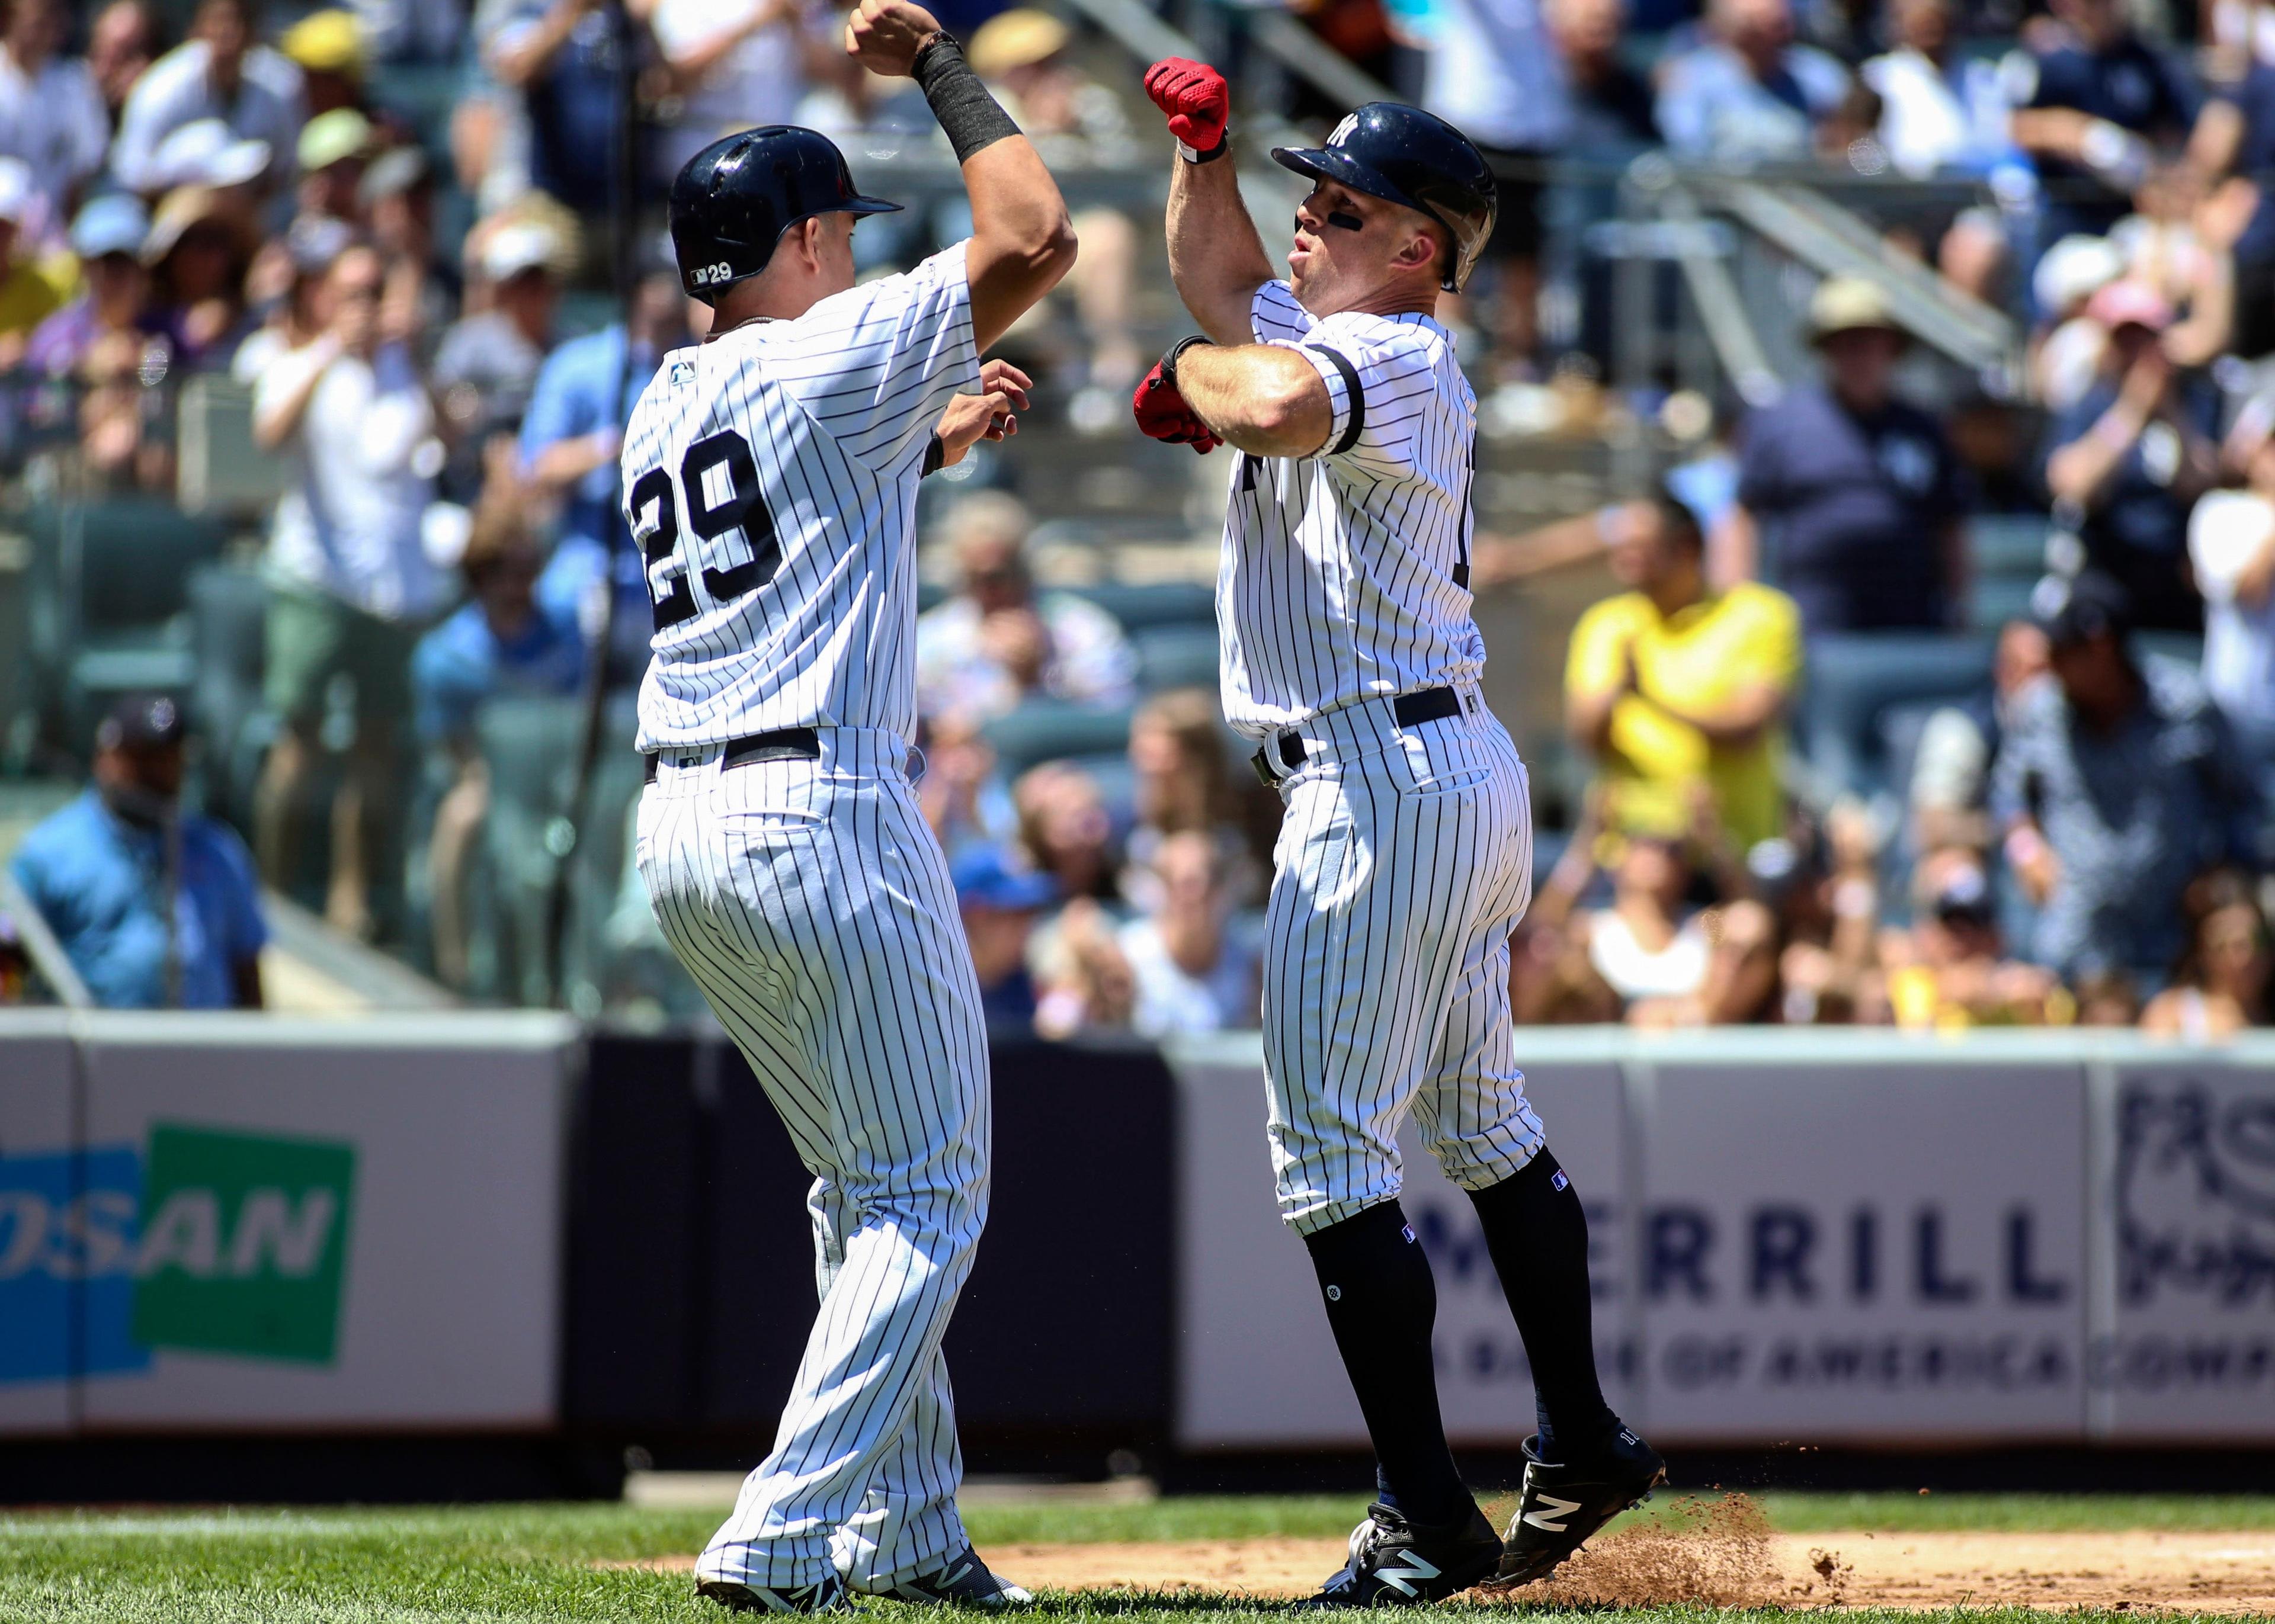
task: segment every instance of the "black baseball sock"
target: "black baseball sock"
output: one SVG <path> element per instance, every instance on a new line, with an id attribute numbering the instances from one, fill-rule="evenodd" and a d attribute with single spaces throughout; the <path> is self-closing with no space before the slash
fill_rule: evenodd
<path id="1" fill-rule="evenodd" d="M 1536 1392 L 1541 1458 L 1553 1462 L 1591 1453 L 1614 1433 L 1619 1422 L 1600 1393 L 1592 1342 L 1587 1223 L 1577 1192 L 1545 1146 L 1526 1167 L 1507 1180 L 1470 1195 L 1484 1228 L 1489 1251 L 1531 1363 Z"/>
<path id="2" fill-rule="evenodd" d="M 1381 1497 L 1418 1523 L 1451 1523 L 1466 1518 L 1473 1503 L 1456 1470 L 1444 1435 L 1435 1383 L 1431 1341 L 1436 1303 L 1434 1282 L 1427 1258 L 1394 1200 L 1305 1236 L 1338 1348 L 1357 1397 L 1378 1459 Z"/>

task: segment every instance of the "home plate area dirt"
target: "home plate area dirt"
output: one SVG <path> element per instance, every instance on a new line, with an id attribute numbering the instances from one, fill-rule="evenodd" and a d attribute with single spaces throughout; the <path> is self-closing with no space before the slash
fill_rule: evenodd
<path id="1" fill-rule="evenodd" d="M 1738 1494 L 1712 1501 L 1682 1500 L 1591 1545 L 1548 1582 L 1500 1593 L 1473 1591 L 1470 1599 L 1484 1604 L 1635 1606 L 1687 1603 L 1728 1606 L 1950 1608 L 1955 1606 L 2083 1607 L 2237 1614 L 2275 1613 L 2275 1533 L 2110 1531 L 2061 1533 L 1961 1532 L 1774 1534 L 1753 1502 Z M 992 1546 L 984 1552 L 994 1570 L 1035 1589 L 1176 1590 L 1275 1599 L 1308 1594 L 1344 1560 L 1341 1542 L 1302 1538 Z"/>

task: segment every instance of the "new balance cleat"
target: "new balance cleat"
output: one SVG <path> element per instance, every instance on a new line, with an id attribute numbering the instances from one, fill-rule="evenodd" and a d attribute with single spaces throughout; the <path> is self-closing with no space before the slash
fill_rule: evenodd
<path id="1" fill-rule="evenodd" d="M 1392 1507 L 1376 1502 L 1350 1537 L 1349 1562 L 1304 1607 L 1317 1610 L 1422 1605 L 1444 1600 L 1493 1575 L 1502 1545 L 1490 1522 L 1474 1506 L 1464 1523 L 1440 1527 L 1414 1523 Z"/>
<path id="2" fill-rule="evenodd" d="M 707 1580 L 698 1582 L 697 1594 L 735 1613 L 808 1614 L 850 1610 L 843 1582 L 835 1574 L 821 1582 L 800 1587 L 766 1587 L 724 1580 Z"/>
<path id="3" fill-rule="evenodd" d="M 863 1592 L 889 1599 L 923 1605 L 958 1606 L 989 1612 L 1006 1612 L 1031 1606 L 1034 1599 L 1030 1592 L 994 1575 L 969 1545 L 935 1573 L 900 1581 L 886 1588 Z"/>
<path id="4" fill-rule="evenodd" d="M 1665 1481 L 1665 1462 L 1630 1430 L 1621 1427 L 1605 1454 L 1570 1463 L 1545 1463 L 1537 1454 L 1538 1439 L 1526 1440 L 1527 1463 L 1519 1506 L 1508 1529 L 1497 1572 L 1500 1585 L 1518 1585 L 1545 1578 L 1614 1516 L 1648 1498 L 1650 1491 Z"/>

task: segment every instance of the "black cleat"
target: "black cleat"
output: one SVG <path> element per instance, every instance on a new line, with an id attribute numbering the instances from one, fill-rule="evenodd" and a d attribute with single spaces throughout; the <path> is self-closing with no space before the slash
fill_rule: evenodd
<path id="1" fill-rule="evenodd" d="M 1618 1430 L 1606 1454 L 1576 1463 L 1547 1463 L 1537 1458 L 1538 1438 L 1525 1441 L 1527 1461 L 1519 1507 L 1510 1524 L 1497 1571 L 1500 1585 L 1518 1585 L 1545 1578 L 1614 1516 L 1647 1498 L 1651 1490 L 1666 1481 L 1663 1459 L 1624 1425 Z"/>
<path id="2" fill-rule="evenodd" d="M 786 1588 L 758 1586 L 724 1580 L 707 1580 L 698 1582 L 697 1594 L 736 1613 L 807 1614 L 849 1610 L 844 1585 L 834 1574 L 829 1578 L 806 1586 Z"/>
<path id="3" fill-rule="evenodd" d="M 878 1590 L 863 1592 L 892 1600 L 923 1605 L 958 1606 L 989 1612 L 1008 1612 L 1032 1605 L 1032 1593 L 992 1574 L 970 1545 L 933 1574 L 911 1577 Z"/>
<path id="4" fill-rule="evenodd" d="M 1388 1505 L 1375 1503 L 1350 1537 L 1349 1562 L 1302 1606 L 1312 1610 L 1423 1605 L 1444 1600 L 1493 1575 L 1502 1546 L 1489 1521 L 1474 1506 L 1465 1523 L 1449 1526 L 1417 1525 Z"/>

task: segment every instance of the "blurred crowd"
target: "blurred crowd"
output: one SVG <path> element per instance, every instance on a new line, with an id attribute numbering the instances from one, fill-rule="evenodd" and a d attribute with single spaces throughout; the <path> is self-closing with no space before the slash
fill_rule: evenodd
<path id="1" fill-rule="evenodd" d="M 1501 223 L 1472 293 L 1447 310 L 1493 420 L 1507 391 L 1610 372 L 1592 237 L 1618 166 L 1642 151 L 1885 184 L 1884 245 L 2028 330 L 2024 377 L 1953 381 L 1874 281 L 1824 280 L 1802 316 L 1809 371 L 1679 414 L 1657 379 L 1630 405 L 1685 446 L 1658 489 L 1526 535 L 1478 537 L 1480 590 L 1591 568 L 1619 587 L 1572 630 L 1562 708 L 1577 772 L 1514 959 L 1522 1019 L 1951 1024 L 2126 1020 L 2201 1034 L 2261 1021 L 2268 963 L 2261 899 L 2275 736 L 2275 5 L 2202 0 L 1300 0 L 1290 8 L 1329 45 L 1470 131 L 1503 175 Z M 933 137 L 921 97 L 846 60 L 838 0 L 0 1 L 0 447 L 69 464 L 73 501 L 174 494 L 193 381 L 238 390 L 283 493 L 262 520 L 261 706 L 270 719 L 236 836 L 211 825 L 212 864 L 308 896 L 339 930 L 404 951 L 449 985 L 485 995 L 473 891 L 495 794 L 481 722 L 498 703 L 627 691 L 641 669 L 649 609 L 616 502 L 621 424 L 661 353 L 701 334 L 657 230 L 662 184 L 684 157 L 725 128 L 794 121 L 923 158 Z M 1249 776 L 1183 638 L 1122 623 L 1101 597 L 1045 585 L 1019 487 L 1017 453 L 932 511 L 918 676 L 926 805 L 947 848 L 993 1015 L 1048 1034 L 1193 1031 L 1253 1023 L 1276 799 Z M 1013 336 L 1073 429 L 1105 438 L 1159 334 L 1145 326 L 1153 219 L 1100 203 L 1079 208 L 1082 264 L 1057 303 Z M 1097 38 L 1050 11 L 956 0 L 937 9 L 1054 163 L 1153 167 Z M 139 694 L 108 715 L 91 798 L 15 865 L 25 888 L 68 898 L 80 865 L 145 863 L 183 721 Z M 1830 749 L 1810 709 L 1859 640 L 1971 637 L 1975 691 L 1939 696 L 1869 772 Z M 258 909 L 238 896 L 140 919 L 139 1001 L 244 1001 Z M 864 274 L 907 263 L 967 227 L 952 180 L 855 239 Z M 2041 517 L 2028 601 L 1985 597 L 1985 524 Z M 1097 751 L 1037 759 L 1004 743 L 1029 713 L 1127 719 Z M 220 973 L 180 976 L 190 940 L 234 941 Z"/>

